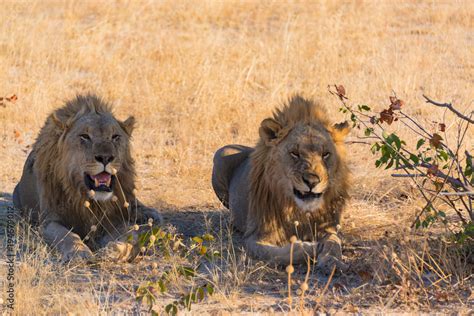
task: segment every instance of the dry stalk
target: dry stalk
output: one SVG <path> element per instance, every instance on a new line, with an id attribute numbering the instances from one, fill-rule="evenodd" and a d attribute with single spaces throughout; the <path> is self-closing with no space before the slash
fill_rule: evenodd
<path id="1" fill-rule="evenodd" d="M 300 312 L 303 312 L 304 308 L 304 295 L 306 291 L 307 291 L 309 287 L 308 282 L 311 269 L 311 266 L 310 261 L 311 263 L 310 257 L 311 256 L 307 255 L 307 271 L 306 273 L 304 282 L 302 283 L 300 287 L 301 291 L 300 300 Z"/>
<path id="2" fill-rule="evenodd" d="M 293 252 L 294 244 L 297 240 L 297 238 L 296 236 L 292 236 L 290 239 L 290 262 L 288 266 L 286 267 L 286 271 L 288 275 L 288 301 L 290 308 L 290 312 L 292 309 L 292 304 L 291 285 L 291 276 L 294 271 L 294 268 L 292 264 L 293 262 Z"/>

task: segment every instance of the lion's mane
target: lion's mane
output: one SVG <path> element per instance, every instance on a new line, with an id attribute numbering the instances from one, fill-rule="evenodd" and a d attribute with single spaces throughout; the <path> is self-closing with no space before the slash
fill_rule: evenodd
<path id="1" fill-rule="evenodd" d="M 313 236 L 315 227 L 319 236 L 323 236 L 327 228 L 334 227 L 339 223 L 342 210 L 348 197 L 349 177 L 349 171 L 344 159 L 345 153 L 343 140 L 338 138 L 336 133 L 332 133 L 333 129 L 328 120 L 326 111 L 321 105 L 296 95 L 281 109 L 276 110 L 273 114 L 273 119 L 281 125 L 282 129 L 277 136 L 277 142 L 283 138 L 298 123 L 322 125 L 331 133 L 336 149 L 338 158 L 337 167 L 333 175 L 333 180 L 324 196 L 323 207 L 317 212 L 304 214 L 298 210 L 293 199 L 287 198 L 267 176 L 276 172 L 271 162 L 274 158 L 271 150 L 261 137 L 251 156 L 250 187 L 249 200 L 251 212 L 248 219 L 251 229 L 246 231 L 246 235 L 257 233 L 267 241 L 281 245 L 288 242 L 289 238 L 295 233 L 295 221 L 299 221 L 298 234 L 309 234 Z"/>
<path id="2" fill-rule="evenodd" d="M 128 215 L 127 210 L 119 206 L 118 202 L 124 204 L 121 194 L 115 193 L 120 200 L 116 203 L 111 201 L 103 202 L 101 211 L 97 203 L 91 203 L 90 210 L 84 207 L 84 203 L 87 198 L 87 192 L 81 192 L 77 189 L 80 185 L 72 180 L 71 172 L 75 169 L 71 168 L 70 163 L 66 158 L 66 154 L 70 149 L 64 139 L 69 129 L 83 116 L 93 111 L 100 115 L 113 115 L 111 106 L 95 95 L 78 96 L 63 107 L 58 109 L 49 115 L 33 147 L 36 159 L 34 166 L 36 175 L 42 213 L 39 217 L 40 221 L 59 219 L 71 227 L 82 237 L 89 232 L 95 216 L 100 217 L 103 209 L 107 211 L 107 215 L 111 222 Z M 134 161 L 131 156 L 130 146 L 126 146 L 125 158 L 117 176 L 120 180 L 126 199 L 130 202 L 134 200 L 135 172 Z M 60 214 L 51 214 L 52 210 Z M 91 214 L 91 209 L 95 214 Z"/>

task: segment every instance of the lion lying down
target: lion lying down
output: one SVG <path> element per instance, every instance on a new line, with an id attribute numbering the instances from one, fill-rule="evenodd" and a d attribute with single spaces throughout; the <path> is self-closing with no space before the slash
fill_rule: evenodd
<path id="1" fill-rule="evenodd" d="M 134 162 L 130 153 L 130 140 L 135 120 L 131 117 L 122 122 L 113 117 L 110 106 L 94 95 L 79 96 L 51 114 L 42 129 L 25 164 L 21 179 L 14 191 L 13 198 L 15 207 L 29 213 L 29 218 L 40 227 L 40 231 L 46 242 L 60 251 L 64 260 L 79 258 L 89 259 L 92 255 L 91 250 L 95 250 L 108 244 L 112 256 L 124 259 L 132 253 L 130 245 L 117 240 L 128 231 L 130 224 L 145 223 L 150 217 L 157 223 L 161 222 L 161 215 L 155 210 L 144 206 L 135 198 L 135 177 Z"/>
<path id="2" fill-rule="evenodd" d="M 336 265 L 343 269 L 341 242 L 338 233 L 341 215 L 347 196 L 349 171 L 344 160 L 344 139 L 350 130 L 347 123 L 331 125 L 323 107 L 296 95 L 280 110 L 276 110 L 273 116 L 262 121 L 259 131 L 260 139 L 255 148 L 238 145 L 228 145 L 218 150 L 214 157 L 212 184 L 216 194 L 225 206 L 230 209 L 234 226 L 245 234 L 246 248 L 253 257 L 279 264 L 288 264 L 290 260 L 290 246 L 289 241 L 292 235 L 296 235 L 299 240 L 294 246 L 293 262 L 303 262 L 309 254 L 312 258 L 317 257 L 317 265 L 326 271 Z"/>

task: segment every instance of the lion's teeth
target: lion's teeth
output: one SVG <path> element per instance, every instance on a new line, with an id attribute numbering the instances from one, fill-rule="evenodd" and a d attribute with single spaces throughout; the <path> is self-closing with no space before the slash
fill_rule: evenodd
<path id="1" fill-rule="evenodd" d="M 107 187 L 110 187 L 111 182 L 111 178 L 109 179 L 108 179 L 106 183 Z"/>
<path id="2" fill-rule="evenodd" d="M 95 183 L 95 187 L 99 187 L 99 182 L 97 178 L 94 179 Z"/>

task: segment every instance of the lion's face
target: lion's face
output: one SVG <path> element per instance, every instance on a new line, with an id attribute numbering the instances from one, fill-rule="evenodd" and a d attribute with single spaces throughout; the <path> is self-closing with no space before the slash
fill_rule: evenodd
<path id="1" fill-rule="evenodd" d="M 279 187 L 279 191 L 294 201 L 298 208 L 304 211 L 315 211 L 323 205 L 324 198 L 336 176 L 340 159 L 334 140 L 334 132 L 341 132 L 335 128 L 330 131 L 320 124 L 314 123 L 298 123 L 290 129 L 280 128 L 277 122 L 265 120 L 262 124 L 261 135 L 267 139 L 267 143 L 271 148 L 271 170 L 268 174 L 270 182 Z M 345 124 L 343 133 L 347 134 L 348 128 Z"/>
<path id="2" fill-rule="evenodd" d="M 69 177 L 77 188 L 82 192 L 86 192 L 91 190 L 95 191 L 93 198 L 97 200 L 104 201 L 110 199 L 113 195 L 114 188 L 117 184 L 116 173 L 120 171 L 127 156 L 129 145 L 129 135 L 124 127 L 124 123 L 119 122 L 110 114 L 100 114 L 92 112 L 81 117 L 75 122 L 68 132 L 65 138 L 65 154 L 67 158 L 63 163 L 67 170 Z"/>

